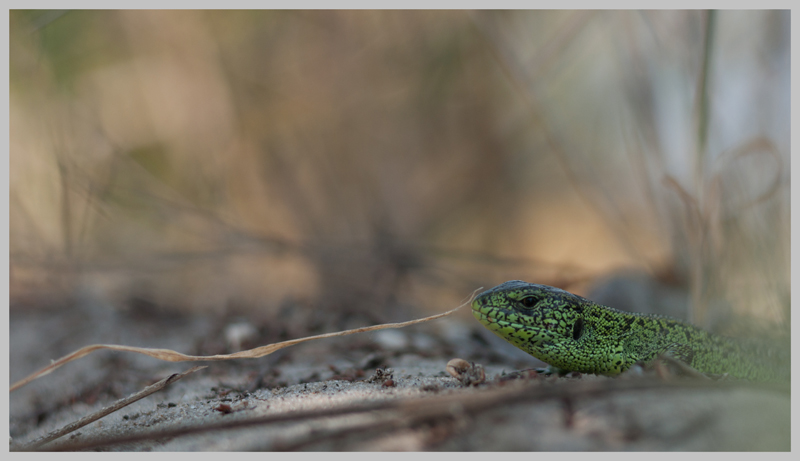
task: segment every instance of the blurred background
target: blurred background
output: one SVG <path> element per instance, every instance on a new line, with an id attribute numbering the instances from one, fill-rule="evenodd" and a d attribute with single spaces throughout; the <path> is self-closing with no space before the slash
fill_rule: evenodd
<path id="1" fill-rule="evenodd" d="M 67 312 L 83 320 L 108 315 L 171 315 L 244 316 L 256 325 L 292 325 L 291 336 L 411 318 L 456 307 L 475 289 L 515 279 L 553 285 L 639 312 L 673 295 L 676 305 L 661 310 L 722 332 L 742 323 L 789 326 L 790 15 L 788 11 L 478 11 L 13 11 L 10 19 L 10 315 Z"/>

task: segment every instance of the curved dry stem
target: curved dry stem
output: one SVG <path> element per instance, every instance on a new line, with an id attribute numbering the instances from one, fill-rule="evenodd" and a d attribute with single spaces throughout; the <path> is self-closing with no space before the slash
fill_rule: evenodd
<path id="1" fill-rule="evenodd" d="M 472 301 L 478 291 L 483 288 L 477 288 L 471 295 L 468 300 L 457 307 L 446 312 L 423 318 L 404 322 L 383 324 L 342 331 L 323 334 L 275 343 L 235 353 L 209 356 L 200 356 L 188 355 L 168 349 L 145 348 L 119 345 L 96 344 L 83 347 L 53 362 L 49 365 L 13 384 L 10 388 L 10 393 L 47 374 L 67 363 L 85 356 L 97 350 L 106 349 L 110 350 L 143 354 L 160 360 L 172 362 L 203 361 L 220 361 L 244 358 L 259 358 L 270 354 L 278 350 L 307 341 L 392 328 L 400 328 L 437 319 L 451 315 Z"/>

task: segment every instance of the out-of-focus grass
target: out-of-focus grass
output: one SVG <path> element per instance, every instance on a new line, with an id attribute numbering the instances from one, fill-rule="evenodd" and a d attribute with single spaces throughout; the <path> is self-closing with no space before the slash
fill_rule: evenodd
<path id="1" fill-rule="evenodd" d="M 11 307 L 71 306 L 89 297 L 119 308 L 144 298 L 161 307 L 249 313 L 270 318 L 289 309 L 360 314 L 378 321 L 406 317 L 402 306 L 452 306 L 475 287 L 517 278 L 575 287 L 608 270 L 635 265 L 657 274 L 670 273 L 693 289 L 697 322 L 711 325 L 715 309 L 779 321 L 789 318 L 788 12 L 719 13 L 711 54 L 704 52 L 705 17 L 702 12 L 634 12 L 106 11 L 45 12 L 11 11 Z M 698 78 L 709 55 L 707 136 L 704 156 L 698 152 Z"/>

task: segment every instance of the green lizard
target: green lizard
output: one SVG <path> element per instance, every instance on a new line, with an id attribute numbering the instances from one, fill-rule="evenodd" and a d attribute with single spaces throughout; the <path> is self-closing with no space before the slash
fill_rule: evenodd
<path id="1" fill-rule="evenodd" d="M 702 373 L 723 374 L 738 378 L 763 381 L 788 381 L 790 375 L 789 352 L 755 341 L 741 341 L 714 335 L 692 325 L 669 317 L 625 312 L 597 304 L 589 300 L 557 288 L 518 281 L 509 281 L 480 294 L 472 303 L 473 316 L 491 331 L 524 351 L 549 364 L 565 370 L 614 376 L 624 371 L 637 362 L 650 362 L 660 354 L 679 360 Z"/>

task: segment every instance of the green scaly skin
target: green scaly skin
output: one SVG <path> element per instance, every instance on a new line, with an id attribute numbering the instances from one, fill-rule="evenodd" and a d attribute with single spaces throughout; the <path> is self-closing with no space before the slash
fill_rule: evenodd
<path id="1" fill-rule="evenodd" d="M 557 288 L 518 281 L 508 281 L 481 294 L 471 303 L 474 317 L 497 335 L 544 362 L 564 370 L 613 376 L 624 371 L 637 362 L 648 363 L 661 354 L 680 360 L 700 372 L 759 381 L 788 381 L 790 374 L 788 351 L 780 350 L 758 342 L 745 342 L 714 335 L 694 326 L 669 317 L 625 312 L 597 304 L 589 300 Z"/>

